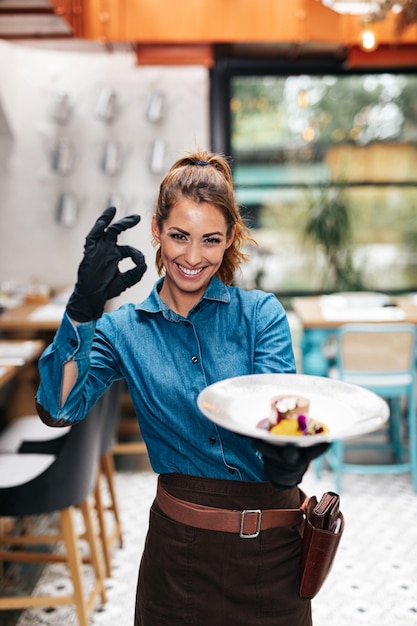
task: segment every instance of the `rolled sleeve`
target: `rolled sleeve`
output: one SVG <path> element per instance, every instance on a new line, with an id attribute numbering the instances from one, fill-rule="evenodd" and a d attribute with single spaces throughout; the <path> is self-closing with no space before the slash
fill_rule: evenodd
<path id="1" fill-rule="evenodd" d="M 51 345 L 46 348 L 39 361 L 39 371 L 41 383 L 36 396 L 37 402 L 50 414 L 53 419 L 59 420 L 66 419 L 68 414 L 68 421 L 77 421 L 83 418 L 86 411 L 86 404 L 80 406 L 79 410 L 74 414 L 72 404 L 72 398 L 77 395 L 77 391 L 83 384 L 88 374 L 90 363 L 90 353 L 93 344 L 96 322 L 89 322 L 75 325 L 65 312 L 63 319 Z M 63 372 L 64 364 L 70 361 L 76 362 L 78 375 L 76 382 L 63 407 L 60 406 Z"/>

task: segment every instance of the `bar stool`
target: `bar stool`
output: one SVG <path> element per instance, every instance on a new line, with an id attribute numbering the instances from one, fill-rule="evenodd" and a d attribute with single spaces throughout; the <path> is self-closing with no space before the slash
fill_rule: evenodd
<path id="1" fill-rule="evenodd" d="M 114 478 L 115 472 L 112 449 L 114 445 L 119 413 L 119 405 L 124 381 L 115 381 L 98 402 L 98 407 L 101 430 L 101 442 L 100 457 L 97 469 L 97 476 L 94 491 L 94 504 L 97 515 L 106 573 L 107 578 L 111 576 L 111 551 L 116 540 L 121 548 L 123 544 L 122 531 Z M 12 453 L 57 454 L 62 446 L 71 427 L 52 428 L 44 424 L 37 415 L 30 415 L 14 419 L 0 434 L 0 453 Z M 113 529 L 109 532 L 106 517 L 107 511 L 113 515 Z M 104 487 L 106 487 L 107 503 L 104 497 Z"/>
<path id="2" fill-rule="evenodd" d="M 93 519 L 93 505 L 90 498 L 94 490 L 102 439 L 100 415 L 101 405 L 100 400 L 82 421 L 73 425 L 61 441 L 55 454 L 41 453 L 0 453 L 0 518 L 18 518 L 59 512 L 60 527 L 59 532 L 47 535 L 26 533 L 22 535 L 11 532 L 3 532 L 0 537 L 0 561 L 63 562 L 69 567 L 73 589 L 72 593 L 60 596 L 49 595 L 39 596 L 0 597 L 0 610 L 55 606 L 75 604 L 80 626 L 88 626 L 90 614 L 98 598 L 105 604 L 104 569 Z M 74 520 L 74 507 L 80 507 L 85 527 L 85 538 L 88 542 L 90 557 L 87 561 L 92 563 L 95 576 L 93 588 L 89 594 L 85 594 L 81 566 L 83 562 L 79 547 L 80 536 L 76 531 Z M 60 541 L 65 547 L 65 554 L 51 553 L 24 550 L 30 545 L 53 544 Z M 20 546 L 20 550 L 9 550 L 13 546 Z"/>

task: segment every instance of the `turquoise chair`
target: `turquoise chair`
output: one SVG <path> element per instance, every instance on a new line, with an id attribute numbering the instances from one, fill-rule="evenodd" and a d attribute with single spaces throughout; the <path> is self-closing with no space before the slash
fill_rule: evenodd
<path id="1" fill-rule="evenodd" d="M 336 367 L 329 372 L 329 377 L 336 378 L 365 388 L 386 399 L 390 406 L 390 415 L 385 432 L 378 432 L 364 438 L 334 442 L 324 457 L 335 476 L 336 490 L 340 492 L 343 472 L 351 472 L 359 474 L 395 474 L 411 472 L 413 490 L 417 493 L 417 438 L 415 389 L 416 381 L 416 359 L 417 333 L 415 325 L 403 323 L 388 324 L 376 323 L 358 324 L 350 323 L 342 326 L 336 331 Z M 363 458 L 364 454 L 373 451 L 390 453 L 389 462 L 374 462 Z M 361 451 L 358 462 L 346 462 L 346 454 L 350 451 Z M 316 474 L 320 477 L 323 461 L 323 456 L 315 461 Z M 406 416 L 401 409 L 406 406 Z"/>

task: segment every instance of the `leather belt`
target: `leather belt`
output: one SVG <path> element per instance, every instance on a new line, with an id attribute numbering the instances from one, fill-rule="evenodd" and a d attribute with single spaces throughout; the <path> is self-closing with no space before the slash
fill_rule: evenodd
<path id="1" fill-rule="evenodd" d="M 273 528 L 296 525 L 300 525 L 305 517 L 302 509 L 267 509 L 263 510 L 257 509 L 235 510 L 222 509 L 188 502 L 177 498 L 166 491 L 164 487 L 159 482 L 155 501 L 163 513 L 175 521 L 201 529 L 240 534 L 238 535 L 243 538 L 256 538 L 261 531 Z"/>

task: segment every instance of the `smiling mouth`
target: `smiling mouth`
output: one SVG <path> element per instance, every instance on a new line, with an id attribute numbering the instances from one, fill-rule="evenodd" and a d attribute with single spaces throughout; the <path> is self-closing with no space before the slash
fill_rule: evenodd
<path id="1" fill-rule="evenodd" d="M 195 276 L 201 273 L 204 269 L 205 268 L 191 269 L 187 268 L 179 264 L 177 264 L 178 267 L 182 273 L 188 276 Z"/>

